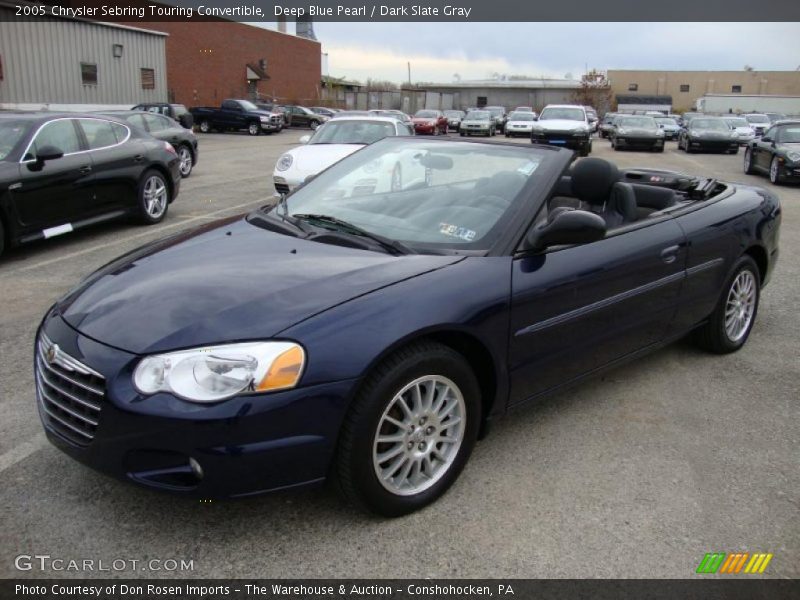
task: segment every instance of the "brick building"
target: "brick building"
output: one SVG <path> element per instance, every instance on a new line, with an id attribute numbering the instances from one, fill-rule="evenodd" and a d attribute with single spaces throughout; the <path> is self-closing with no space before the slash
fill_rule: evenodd
<path id="1" fill-rule="evenodd" d="M 166 45 L 167 88 L 170 101 L 192 106 L 205 105 L 217 105 L 225 98 L 235 97 L 242 98 L 272 98 L 285 103 L 316 104 L 320 97 L 321 61 L 321 47 L 318 41 L 236 22 L 149 22 L 147 28 L 167 33 Z"/>

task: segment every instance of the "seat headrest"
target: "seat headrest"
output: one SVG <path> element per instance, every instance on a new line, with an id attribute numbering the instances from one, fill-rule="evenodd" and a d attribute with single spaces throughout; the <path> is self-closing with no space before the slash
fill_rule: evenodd
<path id="1" fill-rule="evenodd" d="M 606 210 L 615 212 L 622 216 L 622 223 L 634 222 L 637 218 L 637 202 L 634 190 L 631 184 L 623 182 L 618 182 L 613 185 L 611 195 Z"/>
<path id="2" fill-rule="evenodd" d="M 576 163 L 572 169 L 571 180 L 573 195 L 582 201 L 592 205 L 603 205 L 607 200 L 613 186 L 620 178 L 619 170 L 615 165 L 605 160 L 597 158 L 584 158 Z"/>

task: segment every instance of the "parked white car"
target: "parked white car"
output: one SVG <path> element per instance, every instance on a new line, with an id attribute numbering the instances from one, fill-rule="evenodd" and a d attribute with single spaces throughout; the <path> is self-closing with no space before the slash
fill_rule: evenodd
<path id="1" fill-rule="evenodd" d="M 756 131 L 744 117 L 723 117 L 727 125 L 738 134 L 738 139 L 741 145 L 746 145 L 756 137 Z"/>
<path id="2" fill-rule="evenodd" d="M 302 136 L 299 141 L 302 145 L 291 150 L 279 157 L 273 172 L 273 183 L 278 194 L 287 194 L 309 177 L 317 174 L 343 158 L 368 145 L 386 137 L 414 135 L 413 126 L 391 117 L 369 116 L 357 116 L 355 117 L 337 117 L 320 126 L 311 136 Z"/>
<path id="3" fill-rule="evenodd" d="M 537 117 L 536 113 L 530 112 L 514 111 L 509 115 L 505 130 L 505 136 L 510 137 L 523 135 L 530 138 L 532 129 Z"/>

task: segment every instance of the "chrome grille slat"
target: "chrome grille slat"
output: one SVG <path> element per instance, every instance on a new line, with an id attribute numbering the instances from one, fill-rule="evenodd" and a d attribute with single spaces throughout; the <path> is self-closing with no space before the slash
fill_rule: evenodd
<path id="1" fill-rule="evenodd" d="M 94 387 L 89 384 L 74 379 L 63 372 L 49 365 L 42 353 L 41 346 L 38 354 L 43 366 L 57 376 L 68 381 L 70 383 L 101 397 L 104 396 L 104 392 L 101 390 Z"/>
<path id="2" fill-rule="evenodd" d="M 63 389 L 50 380 L 44 372 L 40 370 L 41 381 L 49 387 L 73 401 L 99 413 L 101 407 L 98 405 L 90 402 L 84 399 L 79 398 L 71 393 Z M 41 358 L 37 362 L 42 363 Z"/>
<path id="3" fill-rule="evenodd" d="M 47 400 L 49 402 L 54 405 L 59 409 L 78 419 L 83 421 L 94 427 L 98 425 L 97 421 L 93 420 L 88 417 L 77 412 L 67 406 L 62 404 L 55 398 L 47 393 L 44 387 L 40 386 L 40 392 Z"/>
<path id="4" fill-rule="evenodd" d="M 93 439 L 93 435 L 88 434 L 84 432 L 78 428 L 54 414 L 49 411 L 46 407 L 41 408 L 47 416 L 57 421 L 62 425 L 79 434 L 83 436 L 89 440 Z"/>
<path id="5" fill-rule="evenodd" d="M 47 428 L 76 445 L 87 445 L 92 441 L 99 423 L 105 390 L 97 386 L 104 385 L 105 379 L 101 374 L 66 353 L 42 333 L 37 341 L 35 361 L 36 387 L 41 417 Z"/>

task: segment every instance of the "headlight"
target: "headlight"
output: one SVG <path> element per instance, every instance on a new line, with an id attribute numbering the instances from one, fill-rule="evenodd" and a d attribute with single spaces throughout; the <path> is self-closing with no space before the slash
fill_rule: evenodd
<path id="1" fill-rule="evenodd" d="M 623 135 L 628 133 L 626 129 L 622 128 L 618 128 L 616 133 L 619 135 L 621 134 Z"/>
<path id="2" fill-rule="evenodd" d="M 293 162 L 293 156 L 287 153 L 282 155 L 278 160 L 276 165 L 277 171 L 285 171 L 290 168 Z"/>
<path id="3" fill-rule="evenodd" d="M 269 123 L 270 121 L 270 117 L 266 116 L 260 116 L 260 121 L 263 123 Z"/>
<path id="4" fill-rule="evenodd" d="M 657 137 L 664 137 L 665 133 L 663 130 L 660 130 L 656 132 Z"/>
<path id="5" fill-rule="evenodd" d="M 168 392 L 189 401 L 204 403 L 215 402 L 229 398 L 243 392 L 264 392 L 292 388 L 299 382 L 305 362 L 305 353 L 300 345 L 290 342 L 263 342 L 259 343 L 245 343 L 208 347 L 150 356 L 143 359 L 135 369 L 133 379 L 136 388 L 141 394 L 150 395 L 160 392 Z"/>
<path id="6" fill-rule="evenodd" d="M 734 131 L 732 131 L 730 137 L 735 139 L 739 137 L 738 133 Z"/>
<path id="7" fill-rule="evenodd" d="M 696 132 L 692 131 L 691 133 L 690 131 L 690 137 L 696 138 L 701 136 L 700 135 L 700 134 Z"/>
<path id="8" fill-rule="evenodd" d="M 787 153 L 787 157 L 790 161 L 795 162 L 800 162 L 800 152 L 795 151 L 791 151 Z"/>

